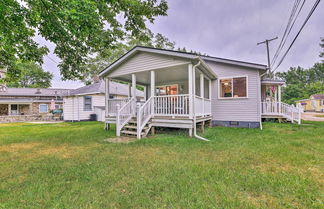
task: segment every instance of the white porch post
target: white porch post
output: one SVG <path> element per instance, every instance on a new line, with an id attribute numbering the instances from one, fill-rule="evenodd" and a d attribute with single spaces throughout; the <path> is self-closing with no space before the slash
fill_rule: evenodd
<path id="1" fill-rule="evenodd" d="M 211 84 L 212 84 L 210 79 L 208 79 L 209 85 L 209 99 L 211 100 L 212 95 L 211 90 L 212 89 Z"/>
<path id="2" fill-rule="evenodd" d="M 11 114 L 11 104 L 8 104 L 8 116 L 12 115 Z"/>
<path id="3" fill-rule="evenodd" d="M 279 113 L 282 113 L 281 99 L 281 85 L 279 85 L 278 88 L 278 95 L 279 109 Z"/>
<path id="4" fill-rule="evenodd" d="M 155 112 L 154 110 L 155 104 L 154 104 L 155 102 L 154 97 L 156 92 L 155 87 L 155 71 L 152 70 L 151 73 L 150 89 L 151 91 L 150 95 L 152 98 L 152 100 L 151 105 L 152 103 L 151 109 L 153 113 L 153 116 Z"/>
<path id="5" fill-rule="evenodd" d="M 148 86 L 144 85 L 144 99 L 146 102 L 147 98 L 147 87 Z"/>
<path id="6" fill-rule="evenodd" d="M 193 98 L 193 68 L 192 64 L 189 64 L 188 67 L 188 82 L 189 104 L 189 118 L 192 119 L 193 117 L 193 101 L 194 103 Z"/>
<path id="7" fill-rule="evenodd" d="M 205 114 L 205 108 L 204 110 L 205 106 L 205 102 L 204 87 L 204 76 L 201 72 L 200 77 L 200 95 L 202 99 L 202 104 L 203 114 Z"/>
<path id="8" fill-rule="evenodd" d="M 135 100 L 133 109 L 134 113 L 136 113 L 136 75 L 134 74 L 132 74 L 132 98 L 134 98 Z"/>
<path id="9" fill-rule="evenodd" d="M 109 114 L 108 115 L 109 109 L 109 101 L 108 103 L 109 97 L 109 90 L 110 92 L 109 87 L 110 80 L 107 78 L 105 78 L 105 99 L 106 97 L 105 102 L 105 114 L 106 118 Z"/>

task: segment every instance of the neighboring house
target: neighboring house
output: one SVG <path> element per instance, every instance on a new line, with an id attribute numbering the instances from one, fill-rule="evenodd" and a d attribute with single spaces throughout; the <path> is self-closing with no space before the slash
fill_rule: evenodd
<path id="1" fill-rule="evenodd" d="M 191 136 L 196 134 L 196 124 L 210 122 L 214 125 L 241 127 L 247 127 L 262 128 L 262 118 L 283 118 L 300 122 L 300 113 L 299 109 L 281 102 L 281 87 L 285 82 L 274 80 L 262 80 L 262 76 L 266 73 L 267 67 L 264 65 L 233 60 L 207 56 L 202 56 L 190 53 L 136 46 L 101 72 L 99 76 L 105 79 L 106 84 L 106 128 L 111 123 L 116 123 L 116 135 L 124 134 L 135 135 L 139 138 L 145 136 L 152 127 L 164 127 L 187 128 Z M 137 93 L 133 91 L 130 98 L 121 102 L 117 100 L 109 99 L 111 92 L 110 83 L 112 79 L 130 83 L 134 86 L 139 85 L 145 86 L 145 104 L 139 104 L 136 100 Z M 267 94 L 270 88 L 271 94 Z"/>
<path id="2" fill-rule="evenodd" d="M 311 95 L 309 99 L 298 100 L 296 103 L 302 106 L 304 110 L 304 111 L 317 112 L 324 112 L 324 94 L 313 94 L 315 95 Z"/>
<path id="3" fill-rule="evenodd" d="M 51 120 L 53 115 L 49 113 L 51 109 L 61 109 L 63 102 L 63 94 L 65 94 L 70 90 L 66 89 L 55 89 L 33 88 L 7 88 L 6 86 L 2 85 L 0 89 L 0 122 L 13 122 L 20 121 L 43 120 Z"/>
<path id="4" fill-rule="evenodd" d="M 63 116 L 65 121 L 83 121 L 90 120 L 91 114 L 96 114 L 96 120 L 101 121 L 105 121 L 105 82 L 101 80 L 97 80 L 94 84 L 86 86 L 74 90 L 68 91 L 70 92 L 63 97 L 64 103 L 63 107 L 64 111 Z M 129 85 L 124 84 L 115 82 L 111 82 L 110 87 L 111 91 L 110 98 L 119 101 L 123 101 L 128 97 L 130 90 Z M 139 98 L 143 98 L 143 91 L 136 90 L 137 94 Z"/>

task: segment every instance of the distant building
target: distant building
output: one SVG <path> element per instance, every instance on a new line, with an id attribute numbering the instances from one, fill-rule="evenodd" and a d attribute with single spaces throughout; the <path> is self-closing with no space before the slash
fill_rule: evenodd
<path id="1" fill-rule="evenodd" d="M 313 94 L 315 95 L 311 95 L 309 99 L 298 100 L 296 103 L 302 105 L 302 106 L 304 109 L 304 111 L 319 112 L 324 112 L 324 94 Z"/>
<path id="2" fill-rule="evenodd" d="M 81 121 L 90 120 L 90 116 L 95 113 L 97 118 L 96 120 L 101 121 L 105 121 L 105 82 L 101 80 L 96 80 L 94 84 L 82 87 L 71 91 L 63 97 L 64 105 L 63 104 L 64 116 L 64 121 Z M 128 98 L 130 90 L 128 85 L 120 83 L 114 82 L 110 82 L 110 99 L 119 99 L 123 100 Z M 144 91 L 137 90 L 138 99 L 144 98 Z"/>

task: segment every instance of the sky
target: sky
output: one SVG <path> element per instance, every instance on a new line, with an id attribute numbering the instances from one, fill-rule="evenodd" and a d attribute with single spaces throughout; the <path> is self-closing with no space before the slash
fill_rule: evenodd
<path id="1" fill-rule="evenodd" d="M 272 57 L 280 42 L 280 39 L 286 26 L 294 0 L 243 0 L 168 0 L 169 9 L 168 16 L 157 17 L 154 23 L 147 26 L 155 33 L 161 33 L 176 43 L 176 47 L 184 47 L 187 49 L 201 52 L 213 56 L 265 64 L 267 63 L 266 48 L 265 44 L 257 45 L 257 43 L 278 36 L 278 39 L 270 43 L 270 56 Z M 321 49 L 319 45 L 320 41 L 320 37 L 324 37 L 324 2 L 321 2 L 304 28 L 284 61 L 280 66 L 277 71 L 286 71 L 291 67 L 300 66 L 304 68 L 309 68 L 316 62 L 320 62 L 319 53 Z M 48 56 L 44 57 L 44 69 L 53 73 L 54 77 L 52 83 L 52 87 L 59 88 L 76 88 L 84 85 L 81 82 L 71 81 L 61 81 L 59 71 L 57 64 L 60 60 L 51 52 Z M 287 47 L 301 26 L 312 6 L 316 0 L 307 0 L 303 9 L 287 41 Z M 45 41 L 41 38 L 37 36 L 36 40 L 42 45 L 46 45 L 53 51 L 54 45 Z"/>

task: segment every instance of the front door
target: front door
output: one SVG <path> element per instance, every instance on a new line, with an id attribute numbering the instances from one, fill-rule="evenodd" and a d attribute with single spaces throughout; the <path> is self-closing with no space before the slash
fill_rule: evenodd
<path id="1" fill-rule="evenodd" d="M 11 113 L 9 114 L 14 115 L 18 115 L 18 105 L 16 104 L 11 104 Z"/>

